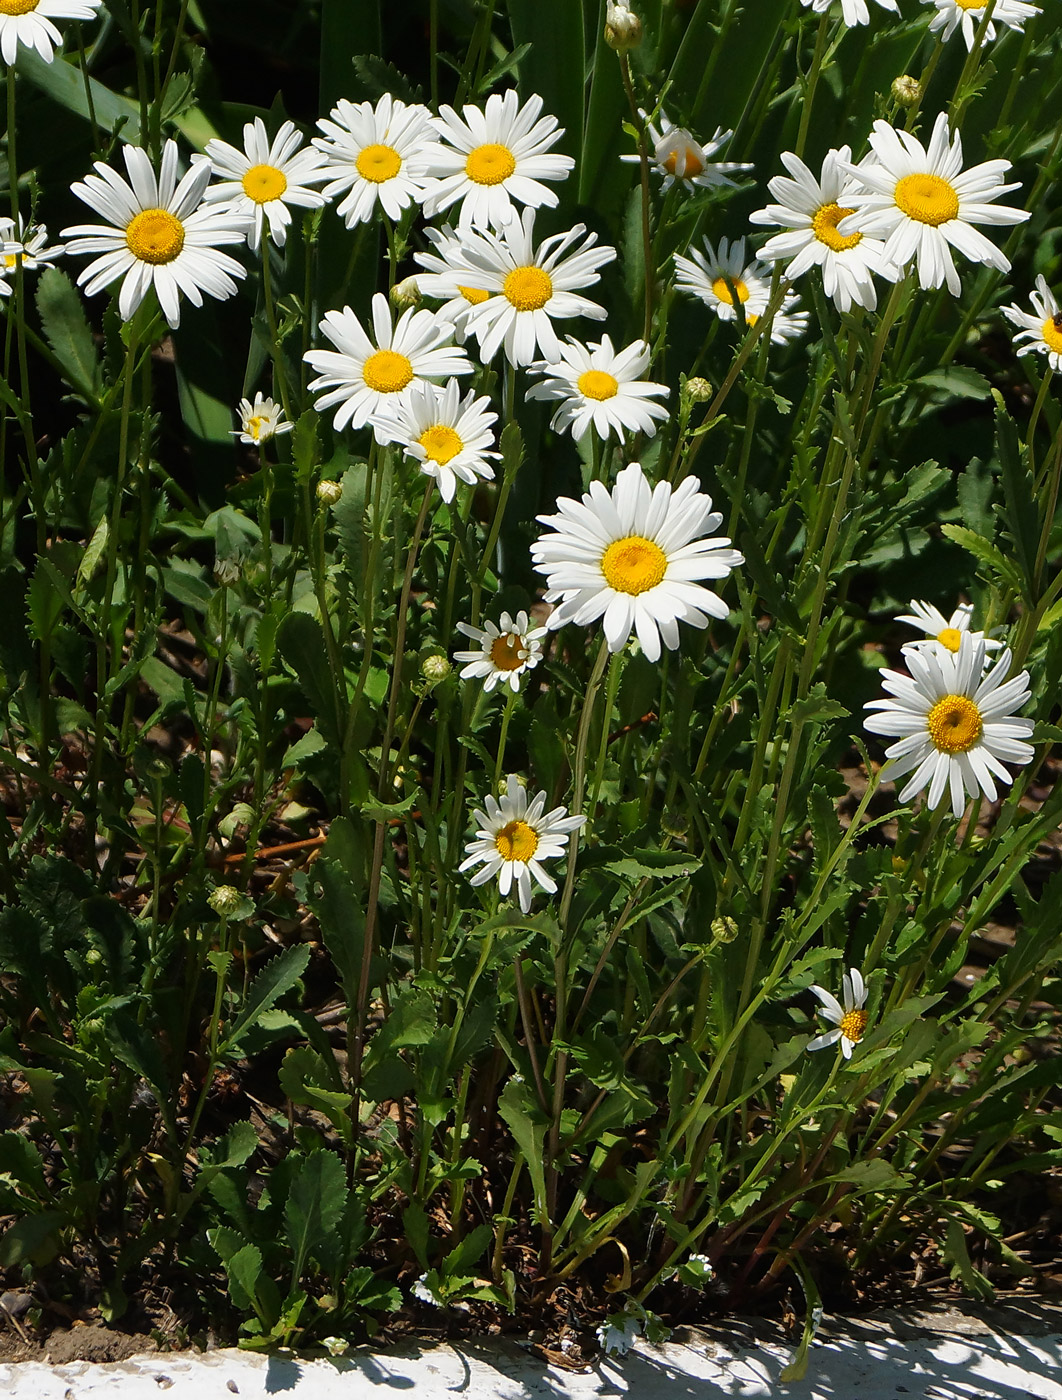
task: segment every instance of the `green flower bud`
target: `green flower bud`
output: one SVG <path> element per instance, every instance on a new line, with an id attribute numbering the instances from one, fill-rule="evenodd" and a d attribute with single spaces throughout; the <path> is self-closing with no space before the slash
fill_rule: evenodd
<path id="1" fill-rule="evenodd" d="M 316 487 L 316 494 L 319 501 L 328 506 L 336 505 L 342 496 L 342 486 L 340 482 L 332 480 L 321 480 Z"/>
<path id="2" fill-rule="evenodd" d="M 212 910 L 223 917 L 230 916 L 240 908 L 243 898 L 239 890 L 232 886 L 226 885 L 220 885 L 215 888 L 209 896 L 207 901 Z"/>
<path id="3" fill-rule="evenodd" d="M 902 74 L 893 80 L 891 87 L 891 93 L 894 100 L 899 106 L 908 109 L 917 105 L 921 99 L 922 93 L 921 83 L 909 74 Z"/>

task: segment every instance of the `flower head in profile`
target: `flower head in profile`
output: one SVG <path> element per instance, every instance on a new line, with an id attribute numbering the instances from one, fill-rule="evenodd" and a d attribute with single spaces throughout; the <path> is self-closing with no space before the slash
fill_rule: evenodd
<path id="1" fill-rule="evenodd" d="M 314 406 L 321 412 L 338 405 L 333 424 L 339 430 L 349 424 L 356 428 L 364 427 L 381 407 L 393 408 L 410 397 L 416 383 L 470 373 L 472 368 L 464 351 L 450 344 L 452 325 L 425 310 L 406 310 L 393 325 L 387 297 L 377 292 L 372 301 L 373 342 L 350 307 L 326 313 L 320 329 L 336 350 L 310 350 L 304 358 L 319 375 L 308 388 L 324 391 Z"/>
<path id="2" fill-rule="evenodd" d="M 89 254 L 95 258 L 77 278 L 90 296 L 122 278 L 118 308 L 122 319 L 128 321 L 153 286 L 168 324 L 175 329 L 180 323 L 180 294 L 201 307 L 204 291 L 223 301 L 237 291 L 236 279 L 245 277 L 245 268 L 219 247 L 244 242 L 247 220 L 225 207 L 213 207 L 202 200 L 212 170 L 208 161 L 200 160 L 178 181 L 176 143 L 171 140 L 164 144 L 158 177 L 145 150 L 127 144 L 123 149 L 128 181 L 103 162 L 95 162 L 95 172 L 71 187 L 74 194 L 109 222 L 108 226 L 78 225 L 63 230 L 67 255 Z"/>
<path id="3" fill-rule="evenodd" d="M 611 494 L 600 481 L 594 481 L 580 501 L 564 497 L 557 499 L 558 514 L 536 517 L 553 532 L 541 535 L 531 549 L 536 570 L 546 576 L 545 601 L 558 604 L 548 621 L 551 629 L 573 622 L 583 627 L 601 618 L 610 651 L 620 651 L 634 631 L 649 661 L 659 660 L 662 644 L 673 650 L 679 646 L 679 621 L 703 630 L 711 617 L 726 618 L 729 607 L 699 580 L 724 578 L 744 560 L 727 538 L 710 535 L 723 518 L 712 510 L 712 499 L 699 491 L 696 479 L 688 476 L 675 490 L 665 481 L 651 488 L 639 464 L 633 463 L 619 473 Z"/>
<path id="4" fill-rule="evenodd" d="M 62 34 L 51 21 L 58 19 L 90 20 L 94 19 L 103 0 L 0 0 L 0 55 L 9 66 L 15 63 L 19 45 L 34 49 L 46 63 L 53 62 L 54 50 L 62 44 Z"/>
<path id="5" fill-rule="evenodd" d="M 883 256 L 894 278 L 915 259 L 923 291 L 946 284 L 953 295 L 961 293 L 961 282 L 951 253 L 954 248 L 972 261 L 1007 272 L 1011 264 L 1004 254 L 972 225 L 1014 225 L 1031 217 L 1027 211 L 995 206 L 994 201 L 1020 186 L 1003 184 L 1000 177 L 1011 165 L 1005 160 L 986 161 L 963 172 L 961 136 L 950 131 L 947 116 L 943 112 L 937 117 L 927 149 L 908 131 L 895 129 L 882 119 L 875 122 L 870 144 L 877 159 L 846 167 L 861 186 L 845 194 L 846 202 L 856 211 L 842 219 L 836 229 L 843 238 L 857 232 L 884 239 Z"/>
<path id="6" fill-rule="evenodd" d="M 851 27 L 868 24 L 870 20 L 870 12 L 866 0 L 841 0 L 843 21 L 846 26 Z M 804 6 L 812 8 L 814 13 L 822 14 L 830 8 L 834 0 L 800 0 Z M 882 8 L 895 12 L 900 10 L 896 0 L 875 0 Z"/>
<path id="7" fill-rule="evenodd" d="M 944 649 L 953 654 L 958 652 L 965 638 L 974 643 L 982 643 L 986 651 L 997 650 L 1003 646 L 1002 642 L 989 638 L 982 632 L 969 631 L 973 609 L 972 604 L 960 604 L 947 619 L 936 607 L 921 600 L 912 600 L 910 614 L 897 615 L 896 620 L 907 624 L 925 633 L 925 639 L 904 644 L 901 651 Z"/>
<path id="8" fill-rule="evenodd" d="M 372 219 L 380 208 L 394 222 L 411 203 L 421 203 L 440 149 L 427 106 L 406 103 L 386 92 L 375 105 L 340 99 L 327 118 L 318 119 L 317 125 L 324 135 L 313 139 L 313 144 L 325 164 L 325 197 L 345 196 L 336 209 L 349 228 Z"/>
<path id="9" fill-rule="evenodd" d="M 655 434 L 658 422 L 668 417 L 667 407 L 652 400 L 669 394 L 668 386 L 641 379 L 650 362 L 650 346 L 639 340 L 617 352 L 606 334 L 599 343 L 585 345 L 571 337 L 560 348 L 560 358 L 553 362 L 537 362 L 532 369 L 543 378 L 527 390 L 526 399 L 560 400 L 550 426 L 559 431 L 571 430 L 574 440 L 581 441 L 591 429 L 604 441 L 614 432 L 618 440 L 625 432 Z"/>
<path id="10" fill-rule="evenodd" d="M 529 802 L 527 790 L 517 775 L 509 775 L 505 792 L 498 801 L 489 794 L 484 801 L 486 810 L 474 809 L 473 816 L 478 829 L 475 838 L 466 845 L 466 857 L 458 869 L 463 872 L 477 865 L 483 866 L 471 879 L 472 886 L 478 886 L 498 877 L 500 894 L 505 898 L 516 885 L 522 912 L 530 912 L 533 881 L 548 893 L 556 893 L 557 885 L 544 869 L 542 861 L 562 856 L 571 833 L 580 829 L 587 819 L 582 815 L 570 816 L 562 805 L 545 812 L 546 792 L 541 791 Z"/>
<path id="11" fill-rule="evenodd" d="M 9 218 L 0 220 L 0 253 L 2 260 L 0 275 L 14 276 L 19 264 L 27 271 L 38 271 L 42 268 L 50 265 L 66 251 L 63 244 L 48 246 L 48 232 L 45 224 L 31 224 L 24 231 L 20 223 Z"/>
<path id="12" fill-rule="evenodd" d="M 864 1009 L 868 991 L 859 969 L 851 968 L 842 978 L 843 1004 L 830 992 L 821 986 L 813 985 L 810 990 L 822 1004 L 822 1014 L 835 1028 L 807 1042 L 806 1050 L 813 1051 L 832 1045 L 839 1041 L 845 1058 L 850 1060 L 854 1047 L 864 1038 L 868 1017 Z"/>
<path id="13" fill-rule="evenodd" d="M 499 685 L 508 685 L 514 693 L 518 691 L 524 675 L 542 660 L 542 639 L 547 636 L 548 628 L 531 628 L 528 613 L 520 610 L 515 619 L 507 612 L 502 612 L 497 624 L 488 620 L 482 630 L 460 621 L 457 625 L 458 631 L 476 643 L 478 649 L 455 652 L 453 660 L 466 663 L 461 672 L 462 679 L 478 678 L 484 681 L 484 691 L 489 692 Z"/>
<path id="14" fill-rule="evenodd" d="M 985 642 L 964 638 L 955 654 L 945 647 L 904 653 L 911 676 L 886 669 L 882 672 L 883 686 L 889 698 L 869 702 L 864 727 L 872 733 L 899 737 L 887 750 L 881 777 L 887 781 L 915 770 L 898 798 L 905 802 L 928 786 L 928 806 L 934 809 L 949 791 L 954 818 L 962 818 L 968 796 L 983 794 L 990 801 L 997 800 L 996 777 L 1008 785 L 1013 779 L 1002 763 L 1027 764 L 1035 754 L 1028 741 L 1034 723 L 1013 713 L 1030 699 L 1029 672 L 1023 671 L 1007 681 L 1012 658 L 1009 650 L 1002 651 L 991 668 L 984 673 Z"/>
<path id="15" fill-rule="evenodd" d="M 1024 311 L 1016 305 L 1003 308 L 1005 316 L 1020 329 L 1014 339 L 1016 347 L 1023 351 L 1033 351 L 1046 355 L 1051 369 L 1062 372 L 1062 310 L 1057 299 L 1049 288 L 1045 278 L 1041 274 L 1036 281 L 1037 290 L 1030 295 L 1033 314 Z"/>
<path id="16" fill-rule="evenodd" d="M 661 189 L 664 193 L 674 184 L 705 187 L 734 186 L 735 182 L 728 178 L 730 174 L 751 170 L 752 164 L 729 162 L 714 162 L 710 159 L 733 137 L 733 131 L 717 128 L 712 138 L 703 144 L 699 143 L 688 130 L 674 125 L 662 110 L 657 111 L 656 122 L 647 120 L 648 114 L 640 109 L 640 116 L 647 121 L 649 137 L 652 144 L 652 160 L 658 172 L 664 176 Z M 620 159 L 626 163 L 639 163 L 640 155 L 624 154 Z"/>
<path id="17" fill-rule="evenodd" d="M 385 404 L 373 415 L 372 426 L 378 441 L 400 443 L 406 454 L 419 462 L 421 472 L 437 481 L 443 500 L 449 503 L 453 499 L 458 481 L 470 484 L 493 477 L 492 461 L 501 455 L 492 449 L 496 419 L 487 397 L 477 397 L 472 390 L 462 401 L 458 381 L 451 378 L 443 389 L 427 381 L 412 386 L 408 396 L 391 405 Z"/>
<path id="18" fill-rule="evenodd" d="M 424 212 L 429 218 L 460 201 L 459 226 L 502 227 L 514 217 L 516 204 L 532 207 L 556 207 L 559 196 L 542 181 L 564 181 L 574 166 L 573 158 L 550 151 L 564 133 L 553 116 L 542 116 L 542 97 L 532 94 L 521 107 L 515 88 L 502 93 L 489 95 L 483 110 L 466 104 L 460 117 L 451 106 L 443 105 L 433 124 L 443 143 L 435 152 L 432 181 L 425 197 Z"/>
<path id="19" fill-rule="evenodd" d="M 241 399 L 238 408 L 241 425 L 239 430 L 232 430 L 232 434 L 239 437 L 242 442 L 252 445 L 259 445 L 275 436 L 284 434 L 293 430 L 294 425 L 284 420 L 283 410 L 274 400 L 257 391 L 253 403 L 245 398 Z"/>
<path id="20" fill-rule="evenodd" d="M 303 138 L 292 121 L 285 121 L 270 144 L 263 119 L 257 117 L 243 127 L 244 146 L 242 150 L 218 139 L 207 141 L 205 150 L 214 174 L 222 178 L 207 189 L 204 198 L 210 203 L 224 203 L 232 212 L 246 219 L 248 245 L 253 251 L 259 249 L 265 226 L 277 247 L 285 244 L 291 217 L 290 207 L 317 209 L 327 202 L 324 194 L 308 187 L 324 178 L 322 158 L 312 148 L 299 149 Z"/>
<path id="21" fill-rule="evenodd" d="M 983 19 L 989 0 L 924 0 L 936 7 L 936 12 L 930 20 L 929 31 L 940 33 L 941 41 L 948 41 L 960 26 L 967 50 L 972 51 L 975 45 L 977 33 Z M 1041 12 L 1040 8 L 1023 0 L 996 0 L 981 43 L 988 43 L 996 38 L 996 21 L 1013 30 L 1022 31 L 1026 21 Z"/>
<path id="22" fill-rule="evenodd" d="M 745 238 L 730 242 L 724 237 L 716 249 L 708 240 L 704 240 L 704 251 L 690 247 L 690 258 L 677 254 L 674 258 L 677 270 L 676 285 L 678 290 L 697 297 L 713 309 L 722 321 L 736 319 L 735 297 L 744 309 L 746 319 L 762 315 L 768 304 L 770 289 L 770 270 L 765 264 L 755 259 L 747 262 Z"/>

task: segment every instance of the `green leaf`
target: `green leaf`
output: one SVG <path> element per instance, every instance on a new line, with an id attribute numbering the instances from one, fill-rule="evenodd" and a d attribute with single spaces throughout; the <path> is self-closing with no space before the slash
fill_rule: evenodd
<path id="1" fill-rule="evenodd" d="M 68 1222 L 64 1212 L 49 1210 L 26 1216 L 9 1227 L 0 1238 L 0 1267 L 10 1268 L 25 1261 L 43 1264 L 53 1259 L 58 1251 L 58 1232 Z"/>
<path id="2" fill-rule="evenodd" d="M 1000 402 L 996 404 L 996 440 L 1004 495 L 1003 514 L 1018 563 L 1031 590 L 1040 533 L 1039 512 L 1027 463 L 1020 445 L 1016 426 Z"/>
<path id="3" fill-rule="evenodd" d="M 277 641 L 281 656 L 296 675 L 300 687 L 314 711 L 320 731 L 328 742 L 338 751 L 342 742 L 337 705 L 322 626 L 310 613 L 296 611 L 288 614 L 278 629 Z"/>
<path id="4" fill-rule="evenodd" d="M 912 387 L 921 386 L 941 391 L 946 399 L 988 399 L 991 395 L 991 387 L 985 377 L 971 368 L 959 365 L 949 364 L 926 373 L 913 381 Z"/>
<path id="5" fill-rule="evenodd" d="M 254 1244 L 246 1244 L 224 1261 L 226 1273 L 228 1278 L 230 1295 L 235 1306 L 242 1311 L 252 1311 L 261 1316 L 258 1298 L 258 1288 L 264 1269 L 261 1251 Z"/>
<path id="6" fill-rule="evenodd" d="M 83 307 L 82 299 L 70 278 L 60 269 L 49 267 L 42 272 L 37 287 L 36 300 L 44 336 L 55 355 L 69 384 L 90 404 L 98 404 L 101 370 L 98 355 Z"/>
<path id="7" fill-rule="evenodd" d="M 294 986 L 301 977 L 309 961 L 311 948 L 305 944 L 300 944 L 286 949 L 277 956 L 271 959 L 250 985 L 245 1002 L 229 1031 L 224 1043 L 226 1050 L 236 1045 L 242 1032 L 253 1023 L 262 1011 L 273 1006 L 277 1000 Z"/>
<path id="8" fill-rule="evenodd" d="M 988 569 L 989 581 L 1011 588 L 1018 593 L 1024 593 L 1023 579 L 1020 572 L 993 543 L 973 531 L 954 524 L 945 524 L 940 527 L 944 535 L 963 548 Z"/>
<path id="9" fill-rule="evenodd" d="M 345 1170 L 338 1156 L 324 1148 L 311 1152 L 299 1162 L 289 1190 L 284 1212 L 284 1222 L 288 1240 L 294 1251 L 293 1284 L 297 1285 L 302 1276 L 307 1260 L 335 1229 L 346 1207 L 348 1195 Z"/>
<path id="10" fill-rule="evenodd" d="M 548 1219 L 548 1206 L 546 1193 L 544 1151 L 546 1124 L 532 1098 L 528 1085 L 512 1077 L 498 1099 L 498 1112 L 509 1128 L 527 1166 L 533 1187 L 536 1222 L 544 1224 Z"/>

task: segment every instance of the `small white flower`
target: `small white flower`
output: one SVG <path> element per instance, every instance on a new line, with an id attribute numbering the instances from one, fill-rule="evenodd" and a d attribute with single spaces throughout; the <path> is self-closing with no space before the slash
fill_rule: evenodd
<path id="1" fill-rule="evenodd" d="M 988 0 L 925 0 L 925 3 L 935 5 L 937 12 L 931 19 L 929 27 L 931 32 L 941 32 L 942 41 L 948 40 L 960 26 L 967 49 L 972 52 Z M 1041 12 L 1040 8 L 1021 0 L 997 0 L 981 43 L 986 43 L 996 38 L 996 21 L 1011 29 L 1021 32 L 1026 21 Z"/>
<path id="2" fill-rule="evenodd" d="M 508 684 L 514 693 L 518 692 L 522 677 L 542 660 L 542 639 L 548 635 L 548 628 L 531 628 L 527 612 L 520 611 L 514 620 L 508 612 L 502 612 L 498 624 L 488 620 L 483 630 L 462 622 L 457 623 L 457 630 L 478 644 L 478 650 L 454 652 L 454 661 L 467 663 L 460 673 L 463 679 L 478 678 L 484 680 L 484 691 L 489 692 L 499 685 Z"/>
<path id="3" fill-rule="evenodd" d="M 7 65 L 15 64 L 19 44 L 36 50 L 44 62 L 52 62 L 55 48 L 62 44 L 62 34 L 51 21 L 55 19 L 89 20 L 94 19 L 103 0 L 0 0 L 0 54 Z"/>
<path id="4" fill-rule="evenodd" d="M 653 146 L 652 161 L 664 178 L 660 189 L 665 192 L 674 184 L 705 187 L 734 186 L 735 182 L 728 178 L 729 174 L 753 169 L 752 164 L 729 162 L 711 162 L 711 157 L 731 139 L 734 131 L 717 128 L 712 138 L 702 145 L 686 129 L 675 126 L 661 109 L 657 111 L 658 126 L 648 121 L 648 133 Z M 619 157 L 623 162 L 635 164 L 641 160 L 638 154 L 626 154 Z M 645 120 L 648 114 L 640 109 L 640 116 Z"/>
<path id="5" fill-rule="evenodd" d="M 0 222 L 0 240 L 2 244 L 2 275 L 13 276 L 20 262 L 25 271 L 36 271 L 51 264 L 66 251 L 63 244 L 47 246 L 48 234 L 46 224 L 30 225 L 25 231 L 11 219 L 5 219 Z"/>
<path id="6" fill-rule="evenodd" d="M 337 350 L 311 350 L 303 357 L 320 376 L 309 384 L 310 390 L 326 390 L 314 406 L 321 412 L 339 404 L 333 423 L 338 430 L 349 424 L 358 429 L 368 423 L 379 409 L 407 401 L 416 382 L 470 373 L 472 368 L 464 351 L 449 344 L 453 325 L 425 310 L 406 310 L 393 326 L 387 297 L 378 292 L 371 303 L 375 345 L 350 307 L 326 313 L 319 327 Z"/>
<path id="7" fill-rule="evenodd" d="M 850 1060 L 854 1048 L 862 1039 L 865 1033 L 868 1017 L 864 1009 L 867 991 L 863 977 L 858 969 L 852 968 L 843 977 L 843 1006 L 834 995 L 821 986 L 814 985 L 809 989 L 823 1004 L 822 1014 L 835 1028 L 809 1041 L 805 1049 L 812 1051 L 832 1045 L 839 1040 L 844 1057 Z"/>
<path id="8" fill-rule="evenodd" d="M 923 601 L 913 600 L 910 605 L 911 613 L 897 616 L 896 621 L 906 623 L 925 633 L 925 639 L 905 644 L 901 649 L 904 654 L 911 650 L 934 650 L 941 647 L 952 653 L 958 653 L 965 635 L 973 643 L 981 642 L 987 651 L 1001 649 L 1004 643 L 986 637 L 983 632 L 970 632 L 969 627 L 973 609 L 972 604 L 960 604 L 948 619 L 934 606 Z"/>
<path id="9" fill-rule="evenodd" d="M 494 476 L 490 459 L 497 459 L 501 454 L 490 449 L 494 441 L 493 428 L 498 416 L 491 411 L 489 398 L 476 396 L 473 389 L 462 401 L 458 381 L 451 378 L 443 389 L 424 381 L 412 386 L 409 396 L 393 406 L 383 405 L 372 417 L 372 428 L 379 442 L 400 442 L 406 454 L 418 461 L 421 472 L 437 480 L 443 501 L 453 500 L 458 479 L 468 485 Z"/>
<path id="10" fill-rule="evenodd" d="M 617 353 L 606 334 L 599 343 L 583 345 L 572 337 L 561 347 L 559 360 L 535 363 L 531 369 L 544 379 L 527 390 L 526 399 L 561 400 L 550 426 L 559 431 L 571 430 L 573 438 L 579 442 L 593 428 L 598 437 L 606 441 L 612 432 L 621 440 L 624 432 L 655 434 L 658 421 L 668 418 L 668 408 L 650 400 L 670 393 L 666 385 L 641 380 L 650 362 L 650 346 L 639 339 Z"/>
<path id="11" fill-rule="evenodd" d="M 674 258 L 677 270 L 676 286 L 679 290 L 697 297 L 717 313 L 720 319 L 728 321 L 736 318 L 731 284 L 745 312 L 746 320 L 762 315 L 768 304 L 770 295 L 770 269 L 757 259 L 746 264 L 745 238 L 740 238 L 731 243 L 724 237 L 716 250 L 708 240 L 704 240 L 704 252 L 691 247 L 691 258 L 676 254 Z"/>
<path id="12" fill-rule="evenodd" d="M 871 733 L 900 737 L 888 750 L 881 776 L 886 781 L 916 770 L 898 798 L 907 801 L 928 785 L 928 806 L 935 809 L 949 789 L 953 815 L 962 818 L 968 795 L 984 794 L 991 802 L 998 798 L 994 777 L 1008 784 L 1013 780 L 1001 761 L 1026 765 L 1035 753 L 1026 741 L 1033 733 L 1033 722 L 1011 713 L 1030 699 L 1029 673 L 1025 671 L 1006 681 L 1012 658 L 1009 650 L 1003 650 L 990 670 L 984 674 L 985 643 L 964 637 L 956 654 L 940 646 L 932 652 L 911 650 L 904 655 L 912 675 L 883 670 L 883 688 L 891 697 L 870 702 L 865 708 L 874 712 L 863 723 Z"/>
<path id="13" fill-rule="evenodd" d="M 463 872 L 478 864 L 484 865 L 471 879 L 472 886 L 479 886 L 498 876 L 500 895 L 506 898 L 515 883 L 518 891 L 521 911 L 530 912 L 533 880 L 548 893 L 556 893 L 557 885 L 543 868 L 541 861 L 562 856 L 571 832 L 581 829 L 586 819 L 583 815 L 569 816 L 563 805 L 545 812 L 546 792 L 541 790 L 529 803 L 526 789 L 517 775 L 509 775 L 506 792 L 499 801 L 489 794 L 485 800 L 486 811 L 474 809 L 473 816 L 478 828 L 475 838 L 466 844 L 466 858 L 458 869 Z"/>
<path id="14" fill-rule="evenodd" d="M 846 26 L 851 27 L 869 24 L 870 14 L 866 0 L 841 0 L 843 21 Z M 802 5 L 813 9 L 815 14 L 822 14 L 829 8 L 834 0 L 801 0 Z M 876 0 L 881 7 L 894 12 L 898 12 L 897 0 Z"/>
<path id="15" fill-rule="evenodd" d="M 1046 355 L 1050 367 L 1056 371 L 1062 371 L 1062 308 L 1042 275 L 1036 277 L 1036 291 L 1029 295 L 1034 314 L 1029 314 L 1016 305 L 1003 308 L 1004 313 L 1011 322 L 1020 328 L 1019 334 L 1014 338 L 1015 346 L 1023 352 L 1031 350 Z"/>
<path id="16" fill-rule="evenodd" d="M 596 1334 L 599 1344 L 606 1355 L 625 1355 L 636 1341 L 642 1336 L 646 1316 L 645 1311 L 632 1301 L 621 1311 L 610 1314 L 596 1330 Z"/>
<path id="17" fill-rule="evenodd" d="M 277 435 L 284 434 L 293 430 L 294 425 L 283 420 L 283 410 L 278 404 L 258 391 L 252 404 L 247 398 L 241 399 L 238 408 L 242 429 L 232 431 L 232 435 L 238 436 L 242 442 L 257 446 Z"/>
<path id="18" fill-rule="evenodd" d="M 580 501 L 564 497 L 557 500 L 558 514 L 536 517 L 554 532 L 540 536 L 531 549 L 536 570 L 547 577 L 546 601 L 558 604 L 547 623 L 552 630 L 571 622 L 584 627 L 601 617 L 610 652 L 620 651 L 634 630 L 649 661 L 659 660 L 662 644 L 673 650 L 679 646 L 679 621 L 703 630 L 711 617 L 726 618 L 730 609 L 716 594 L 696 581 L 724 578 L 745 559 L 731 547 L 729 538 L 709 535 L 722 521 L 694 477 L 687 477 L 675 490 L 664 480 L 651 489 L 639 464 L 633 463 L 621 471 L 611 492 L 599 481 L 594 481 Z"/>
<path id="19" fill-rule="evenodd" d="M 515 216 L 514 203 L 532 207 L 556 207 L 559 196 L 541 181 L 565 180 L 575 163 L 571 157 L 549 152 L 564 133 L 553 116 L 542 117 L 542 98 L 532 93 L 521 109 L 515 88 L 488 97 L 484 110 L 468 104 L 463 109 L 463 120 L 450 106 L 444 105 L 433 125 L 445 143 L 435 152 L 433 173 L 438 177 L 431 182 L 424 203 L 424 214 L 430 218 L 460 200 L 459 226 L 501 227 Z"/>
<path id="20" fill-rule="evenodd" d="M 355 104 L 341 98 L 328 119 L 320 118 L 317 125 L 325 135 L 313 139 L 313 144 L 326 161 L 326 176 L 330 181 L 322 192 L 329 198 L 347 192 L 337 209 L 348 227 L 373 219 L 378 205 L 390 220 L 397 221 L 410 203 L 421 203 L 440 150 L 428 108 L 420 104 L 407 104 L 385 92 L 375 107 L 369 102 Z"/>
<path id="21" fill-rule="evenodd" d="M 204 198 L 208 203 L 222 203 L 247 221 L 247 239 L 250 249 L 258 251 L 267 221 L 270 238 L 278 246 L 284 246 L 291 217 L 289 206 L 317 209 L 327 202 L 325 195 L 308 187 L 324 178 L 323 159 L 311 148 L 299 149 L 303 138 L 291 120 L 282 124 L 271 144 L 263 120 L 257 117 L 243 127 L 244 150 L 239 149 L 218 139 L 207 141 L 205 150 L 214 174 L 223 177 L 218 183 L 207 188 Z"/>
<path id="22" fill-rule="evenodd" d="M 411 1290 L 413 1294 L 418 1300 L 436 1307 L 441 1306 L 441 1302 L 427 1282 L 427 1273 L 420 1276 L 413 1284 Z"/>

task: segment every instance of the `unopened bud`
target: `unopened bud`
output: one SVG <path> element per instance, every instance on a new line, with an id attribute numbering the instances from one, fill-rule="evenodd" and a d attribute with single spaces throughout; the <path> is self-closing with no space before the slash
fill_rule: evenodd
<path id="1" fill-rule="evenodd" d="M 436 654 L 427 656 L 421 661 L 420 666 L 422 677 L 429 686 L 436 686 L 448 677 L 452 669 L 451 663 L 445 656 Z"/>
<path id="2" fill-rule="evenodd" d="M 720 916 L 713 920 L 711 926 L 711 931 L 715 940 L 721 943 L 731 943 L 737 938 L 739 931 L 738 925 L 734 919 L 728 916 Z"/>
<path id="3" fill-rule="evenodd" d="M 617 52 L 624 52 L 642 44 L 643 32 L 641 20 L 624 4 L 611 3 L 607 5 L 604 33 L 606 43 Z"/>
<path id="4" fill-rule="evenodd" d="M 686 398 L 692 403 L 707 402 L 713 395 L 712 385 L 704 378 L 697 375 L 686 380 L 684 391 Z"/>
<path id="5" fill-rule="evenodd" d="M 904 108 L 912 108 L 920 102 L 922 94 L 922 90 L 920 82 L 912 76 L 907 74 L 902 74 L 894 79 L 891 86 L 891 93 L 894 100 L 898 105 Z"/>
<path id="6" fill-rule="evenodd" d="M 239 555 L 222 558 L 218 557 L 215 561 L 214 576 L 218 584 L 224 587 L 233 587 L 240 578 L 243 560 Z"/>
<path id="7" fill-rule="evenodd" d="M 208 897 L 207 901 L 212 910 L 224 918 L 238 911 L 242 903 L 242 897 L 239 891 L 234 886 L 222 885 L 216 887 Z"/>
<path id="8" fill-rule="evenodd" d="M 395 309 L 400 311 L 421 306 L 422 298 L 417 276 L 412 275 L 397 283 L 391 288 L 389 296 L 391 304 Z"/>
<path id="9" fill-rule="evenodd" d="M 316 487 L 316 494 L 319 501 L 328 506 L 335 505 L 342 497 L 342 486 L 340 482 L 332 480 L 321 480 Z"/>

